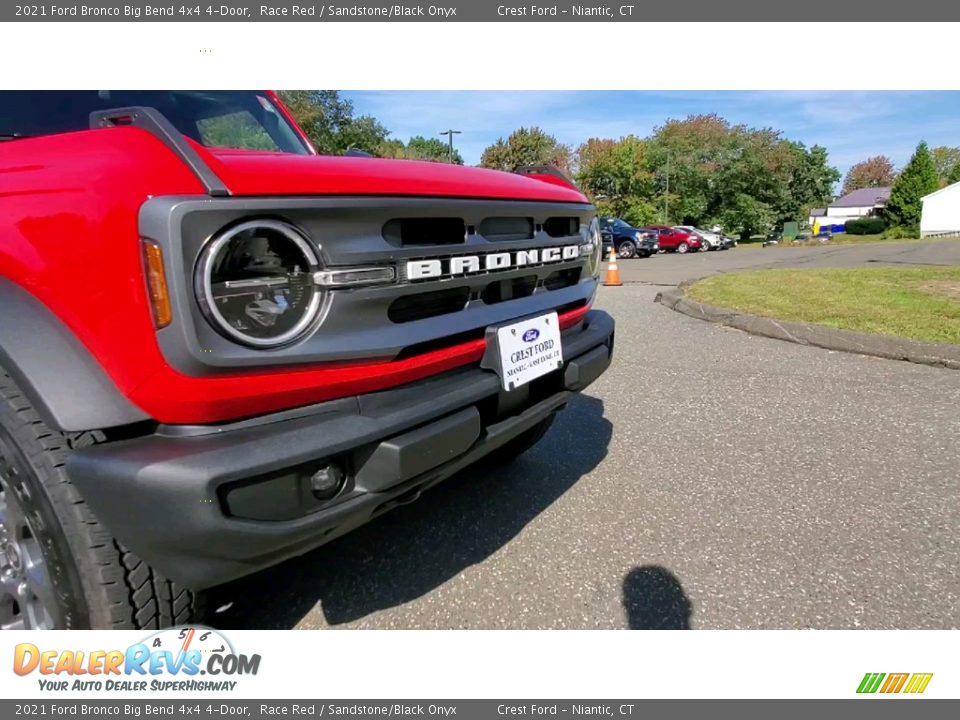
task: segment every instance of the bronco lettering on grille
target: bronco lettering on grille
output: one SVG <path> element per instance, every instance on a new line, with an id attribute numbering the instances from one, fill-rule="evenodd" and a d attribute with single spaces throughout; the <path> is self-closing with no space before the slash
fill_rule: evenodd
<path id="1" fill-rule="evenodd" d="M 408 280 L 421 280 L 460 276 L 475 273 L 506 270 L 519 267 L 554 263 L 575 260 L 580 257 L 580 247 L 576 245 L 472 255 L 463 255 L 440 259 L 424 259 L 408 261 L 406 265 L 406 276 Z"/>

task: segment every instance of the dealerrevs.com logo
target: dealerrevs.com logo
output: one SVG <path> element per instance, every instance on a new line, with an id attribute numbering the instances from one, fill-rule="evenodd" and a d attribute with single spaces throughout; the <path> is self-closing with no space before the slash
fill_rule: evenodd
<path id="1" fill-rule="evenodd" d="M 33 643 L 21 643 L 15 647 L 13 671 L 20 676 L 30 676 L 36 674 L 40 689 L 46 691 L 233 691 L 238 683 L 237 677 L 257 675 L 262 656 L 237 653 L 223 635 L 210 628 L 192 626 L 173 628 L 159 632 L 123 650 L 42 649 Z"/>

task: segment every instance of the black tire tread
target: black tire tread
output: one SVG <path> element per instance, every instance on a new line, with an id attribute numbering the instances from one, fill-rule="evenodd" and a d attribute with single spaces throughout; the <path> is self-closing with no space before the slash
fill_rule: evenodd
<path id="1" fill-rule="evenodd" d="M 202 616 L 202 596 L 178 586 L 157 573 L 121 545 L 97 519 L 64 472 L 66 459 L 73 450 L 102 442 L 106 439 L 101 432 L 62 433 L 49 428 L 9 376 L 0 369 L 0 401 L 10 409 L 15 422 L 4 426 L 24 455 L 47 496 L 58 519 L 83 586 L 90 627 L 101 629 L 156 629 L 190 622 Z"/>

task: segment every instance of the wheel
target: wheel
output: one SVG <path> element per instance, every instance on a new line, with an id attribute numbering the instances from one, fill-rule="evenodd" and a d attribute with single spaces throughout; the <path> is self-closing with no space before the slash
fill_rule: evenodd
<path id="1" fill-rule="evenodd" d="M 63 467 L 71 451 L 104 441 L 103 434 L 90 432 L 63 434 L 48 427 L 9 377 L 0 370 L 0 566 L 0 626 L 4 629 L 117 629 L 160 628 L 201 618 L 201 597 L 161 577 L 116 541 L 93 515 L 68 478 Z"/>
<path id="2" fill-rule="evenodd" d="M 532 447 L 543 437 L 553 424 L 555 413 L 551 415 L 536 425 L 492 452 L 486 456 L 485 460 L 491 464 L 496 465 L 505 464 L 514 460 Z"/>
<path id="3" fill-rule="evenodd" d="M 622 259 L 634 258 L 638 250 L 636 244 L 632 241 L 628 240 L 623 240 L 617 248 L 618 257 Z"/>
<path id="4" fill-rule="evenodd" d="M 686 254 L 688 252 L 689 248 L 688 244 L 686 242 L 681 242 L 678 246 L 676 251 L 682 254 Z"/>

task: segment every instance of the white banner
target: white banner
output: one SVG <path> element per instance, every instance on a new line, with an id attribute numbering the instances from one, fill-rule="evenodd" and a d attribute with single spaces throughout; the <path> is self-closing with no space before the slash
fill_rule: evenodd
<path id="1" fill-rule="evenodd" d="M 949 631 L 701 631 L 697 632 L 503 631 L 252 631 L 218 632 L 196 626 L 153 633 L 80 631 L 8 632 L 0 634 L 3 699 L 129 698 L 194 696 L 209 699 L 285 698 L 523 698 L 751 698 L 960 697 L 956 634 Z M 871 692 L 869 675 L 885 675 Z"/>

